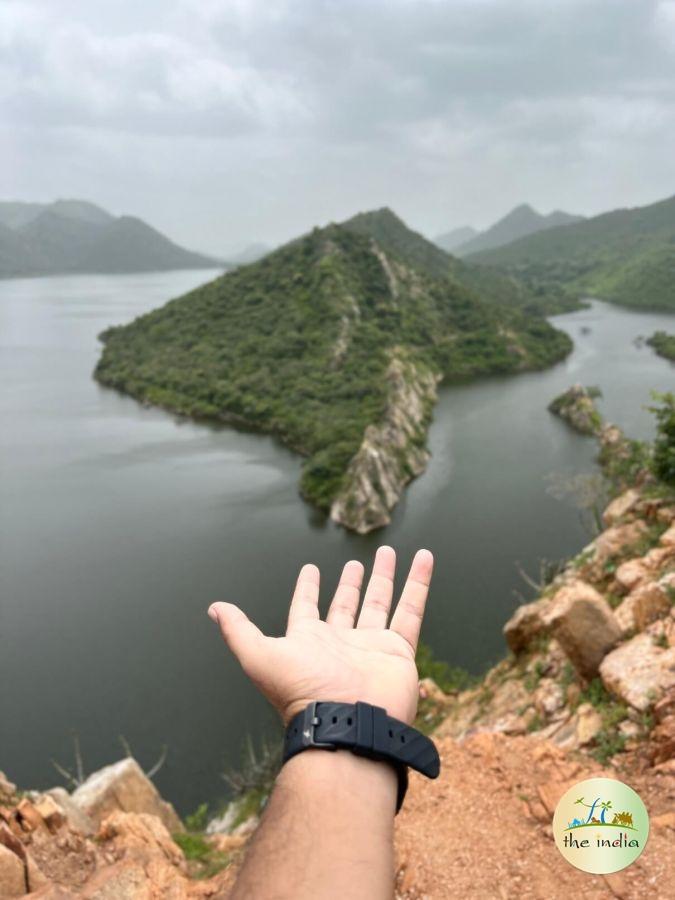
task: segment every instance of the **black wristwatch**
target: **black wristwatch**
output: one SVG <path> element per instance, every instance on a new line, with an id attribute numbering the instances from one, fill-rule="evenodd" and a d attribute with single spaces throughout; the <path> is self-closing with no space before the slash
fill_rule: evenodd
<path id="1" fill-rule="evenodd" d="M 397 813 L 402 806 L 408 783 L 407 768 L 411 768 L 430 778 L 437 778 L 440 772 L 440 760 L 434 743 L 419 731 L 388 715 L 383 708 L 360 702 L 354 704 L 322 701 L 312 703 L 293 717 L 287 726 L 283 751 L 283 763 L 306 749 L 323 749 L 328 750 L 347 749 L 358 755 L 390 763 L 397 770 L 398 780 Z"/>

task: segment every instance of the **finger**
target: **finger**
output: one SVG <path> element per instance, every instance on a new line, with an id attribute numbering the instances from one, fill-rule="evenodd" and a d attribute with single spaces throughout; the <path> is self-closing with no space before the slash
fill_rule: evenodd
<path id="1" fill-rule="evenodd" d="M 264 635 L 248 618 L 242 610 L 230 603 L 219 602 L 211 605 L 208 611 L 208 616 L 219 625 L 223 638 L 228 646 L 244 669 L 250 669 L 261 651 Z"/>
<path id="2" fill-rule="evenodd" d="M 394 549 L 385 545 L 378 549 L 375 558 L 372 573 L 366 591 L 362 608 L 357 624 L 357 628 L 386 628 L 393 593 L 396 558 Z"/>
<path id="3" fill-rule="evenodd" d="M 319 569 L 314 564 L 308 564 L 303 566 L 300 571 L 289 610 L 287 631 L 303 619 L 319 619 L 318 605 L 320 577 Z"/>
<path id="4" fill-rule="evenodd" d="M 360 562 L 353 560 L 346 563 L 343 569 L 339 583 L 329 609 L 326 620 L 331 625 L 349 628 L 353 628 L 356 612 L 358 607 L 364 572 L 364 567 Z"/>
<path id="5" fill-rule="evenodd" d="M 432 574 L 434 560 L 430 551 L 423 549 L 417 552 L 413 560 L 410 571 L 399 601 L 393 615 L 390 628 L 396 632 L 408 642 L 414 653 L 416 649 L 422 622 Z"/>

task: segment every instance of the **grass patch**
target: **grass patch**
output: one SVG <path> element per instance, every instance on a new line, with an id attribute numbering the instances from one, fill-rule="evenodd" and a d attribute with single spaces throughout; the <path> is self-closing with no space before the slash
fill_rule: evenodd
<path id="1" fill-rule="evenodd" d="M 589 703 L 600 713 L 602 725 L 594 740 L 594 745 L 589 754 L 599 762 L 603 764 L 607 763 L 611 757 L 624 750 L 626 739 L 618 729 L 619 724 L 627 718 L 628 710 L 625 704 L 618 701 L 608 692 L 599 678 L 594 678 L 580 694 L 579 703 Z"/>
<path id="2" fill-rule="evenodd" d="M 228 866 L 231 861 L 231 855 L 215 850 L 208 842 L 203 834 L 187 832 L 174 834 L 173 839 L 182 850 L 189 864 L 188 869 L 191 877 L 197 879 L 208 879 Z"/>
<path id="3" fill-rule="evenodd" d="M 431 678 L 444 693 L 453 693 L 471 688 L 476 684 L 477 678 L 461 667 L 453 666 L 444 661 L 437 659 L 428 645 L 419 643 L 416 654 L 416 665 L 420 679 Z"/>

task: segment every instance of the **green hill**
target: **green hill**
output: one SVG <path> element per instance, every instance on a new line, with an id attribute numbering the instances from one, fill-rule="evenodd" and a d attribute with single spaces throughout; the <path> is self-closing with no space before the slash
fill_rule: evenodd
<path id="1" fill-rule="evenodd" d="M 416 242 L 397 253 L 357 229 L 352 219 L 346 226 L 331 225 L 290 243 L 249 266 L 236 269 L 128 325 L 110 329 L 101 336 L 105 346 L 95 374 L 98 380 L 142 400 L 191 416 L 251 426 L 273 433 L 305 457 L 301 479 L 301 494 L 348 527 L 364 532 L 385 523 L 405 483 L 424 468 L 426 436 L 438 380 L 543 367 L 561 358 L 572 348 L 569 339 L 541 318 L 485 304 L 451 278 L 431 278 L 427 271 L 441 260 Z"/>
<path id="2" fill-rule="evenodd" d="M 115 217 L 90 202 L 79 200 L 58 200 L 50 204 L 0 202 L 0 277 L 12 277 L 75 273 L 120 273 L 170 269 L 211 267 L 218 264 L 216 260 L 180 247 L 139 219 L 129 216 Z"/>
<path id="3" fill-rule="evenodd" d="M 675 196 L 645 207 L 617 210 L 577 223 L 537 233 L 500 248 L 471 255 L 470 261 L 488 265 L 523 280 L 531 289 L 561 287 L 574 296 L 592 295 L 628 306 L 670 310 L 675 309 Z"/>
<path id="4" fill-rule="evenodd" d="M 359 214 L 343 223 L 343 227 L 373 239 L 382 247 L 395 254 L 406 263 L 424 272 L 432 278 L 450 279 L 485 302 L 507 307 L 518 307 L 534 314 L 549 314 L 565 311 L 575 307 L 557 288 L 538 285 L 530 288 L 521 280 L 509 274 L 496 271 L 491 267 L 461 260 L 445 252 L 435 244 L 411 229 L 389 208 Z"/>

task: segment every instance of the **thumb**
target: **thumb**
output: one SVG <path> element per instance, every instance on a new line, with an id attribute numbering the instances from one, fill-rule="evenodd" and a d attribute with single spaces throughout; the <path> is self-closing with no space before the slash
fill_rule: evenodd
<path id="1" fill-rule="evenodd" d="M 251 622 L 243 611 L 233 604 L 222 602 L 211 604 L 208 610 L 209 617 L 219 625 L 223 639 L 244 669 L 250 669 L 254 664 L 264 638 L 262 632 Z"/>

